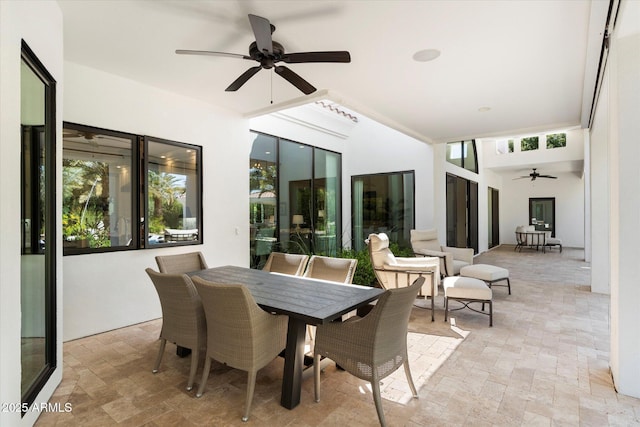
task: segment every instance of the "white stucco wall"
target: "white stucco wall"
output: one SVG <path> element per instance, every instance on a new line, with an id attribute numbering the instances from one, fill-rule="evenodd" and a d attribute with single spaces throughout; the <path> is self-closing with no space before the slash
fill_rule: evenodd
<path id="1" fill-rule="evenodd" d="M 247 165 L 250 149 L 248 134 L 248 121 L 233 113 L 136 82 L 77 64 L 65 62 L 65 121 L 199 145 L 203 147 L 203 245 L 69 256 L 64 257 L 65 304 L 64 309 L 64 339 L 68 340 L 156 318 L 161 316 L 159 301 L 154 288 L 144 270 L 148 267 L 157 268 L 154 256 L 199 250 L 203 252 L 210 266 L 230 264 L 248 266 L 248 192 Z"/>
<path id="2" fill-rule="evenodd" d="M 620 14 L 617 27 L 614 31 L 610 50 L 609 69 L 609 96 L 608 100 L 610 192 L 609 204 L 610 212 L 610 238 L 611 328 L 611 344 L 610 359 L 611 371 L 616 388 L 620 393 L 640 398 L 640 371 L 637 366 L 640 353 L 640 335 L 637 328 L 640 323 L 640 287 L 637 282 L 640 275 L 637 244 L 640 238 L 640 170 L 637 165 L 640 152 L 638 141 L 640 128 L 640 2 L 621 2 Z"/>
<path id="3" fill-rule="evenodd" d="M 603 80 L 592 122 L 589 139 L 590 143 L 589 157 L 590 165 L 590 203 L 589 207 L 591 218 L 591 281 L 592 291 L 606 294 L 610 293 L 610 263 L 609 256 L 610 250 L 609 181 L 609 129 L 610 125 L 609 118 L 609 72 L 607 68 Z"/>
<path id="4" fill-rule="evenodd" d="M 358 123 L 349 125 L 346 129 L 342 126 L 337 126 L 333 119 L 323 121 L 322 126 L 325 130 L 311 127 L 280 118 L 276 115 L 266 115 L 251 119 L 250 124 L 251 129 L 337 152 L 342 153 L 342 183 L 343 241 L 350 240 L 351 220 L 351 176 L 358 175 L 415 170 L 416 228 L 432 228 L 434 220 L 434 175 L 433 171 L 434 155 L 432 146 L 408 136 L 368 118 L 362 114 L 356 112 Z M 343 136 L 337 136 L 331 133 L 330 129 L 339 129 Z"/>
<path id="5" fill-rule="evenodd" d="M 62 130 L 61 126 L 63 98 L 63 25 L 62 14 L 56 2 L 46 1 L 0 1 L 0 103 L 0 218 L 0 402 L 8 404 L 21 402 L 21 311 L 20 307 L 21 275 L 20 248 L 21 244 L 20 161 L 20 104 L 20 86 L 21 39 L 25 41 L 57 82 L 57 135 L 60 140 Z M 37 397 L 35 403 L 43 403 L 47 401 L 62 378 L 62 338 L 59 333 L 57 341 L 57 367 L 47 383 Z M 0 426 L 31 426 L 40 413 L 29 411 L 22 418 L 19 412 L 0 411 Z M 62 329 L 62 257 L 57 260 L 58 303 L 57 308 L 58 320 L 57 331 Z M 56 210 L 61 217 L 61 202 L 58 197 Z M 61 179 L 57 180 L 57 193 L 61 194 Z M 58 160 L 62 148 L 57 147 Z M 57 247 L 61 254 L 61 243 Z"/>
<path id="6" fill-rule="evenodd" d="M 563 246 L 584 248 L 584 183 L 582 177 L 572 173 L 556 173 L 557 179 L 538 179 L 534 181 L 528 179 L 512 180 L 518 175 L 505 176 L 500 194 L 501 201 L 500 222 L 501 243 L 515 244 L 515 230 L 518 225 L 529 225 L 529 198 L 546 197 L 555 197 L 556 236 L 563 240 Z"/>

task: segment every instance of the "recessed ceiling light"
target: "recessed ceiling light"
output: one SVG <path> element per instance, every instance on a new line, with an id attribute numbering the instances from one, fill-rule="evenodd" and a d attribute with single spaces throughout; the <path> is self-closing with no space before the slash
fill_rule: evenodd
<path id="1" fill-rule="evenodd" d="M 413 58 L 415 61 L 422 62 L 428 62 L 433 60 L 439 57 L 441 53 L 439 50 L 435 49 L 424 49 L 426 50 L 421 50 L 415 53 L 414 52 Z"/>
<path id="2" fill-rule="evenodd" d="M 270 151 L 266 151 L 265 154 L 268 155 L 272 153 Z"/>
<path id="3" fill-rule="evenodd" d="M 491 110 L 491 107 L 485 107 L 487 106 L 478 108 L 478 111 L 481 112 L 487 112 Z"/>

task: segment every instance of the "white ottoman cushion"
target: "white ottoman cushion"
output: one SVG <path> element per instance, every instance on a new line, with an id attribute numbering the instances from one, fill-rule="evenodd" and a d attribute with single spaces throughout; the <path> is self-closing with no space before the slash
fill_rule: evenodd
<path id="1" fill-rule="evenodd" d="M 445 297 L 465 299 L 490 300 L 492 299 L 492 290 L 481 280 L 473 278 L 457 276 L 455 277 L 446 277 L 442 282 L 445 293 Z"/>
<path id="2" fill-rule="evenodd" d="M 562 240 L 558 238 L 552 238 L 550 237 L 546 239 L 546 244 L 549 245 L 560 245 L 562 244 Z"/>
<path id="3" fill-rule="evenodd" d="M 509 273 L 507 269 L 495 266 L 484 264 L 474 264 L 461 268 L 460 273 L 461 276 L 470 277 L 490 282 L 491 282 L 509 278 Z"/>

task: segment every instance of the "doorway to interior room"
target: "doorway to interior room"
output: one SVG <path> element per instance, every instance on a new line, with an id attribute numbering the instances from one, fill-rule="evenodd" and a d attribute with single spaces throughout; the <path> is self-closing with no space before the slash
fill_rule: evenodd
<path id="1" fill-rule="evenodd" d="M 500 244 L 499 227 L 499 190 L 488 186 L 488 248 L 492 248 Z"/>
<path id="2" fill-rule="evenodd" d="M 474 253 L 478 253 L 478 183 L 452 174 L 448 173 L 446 177 L 446 184 L 447 238 L 447 246 L 458 247 L 468 247 L 474 249 Z"/>

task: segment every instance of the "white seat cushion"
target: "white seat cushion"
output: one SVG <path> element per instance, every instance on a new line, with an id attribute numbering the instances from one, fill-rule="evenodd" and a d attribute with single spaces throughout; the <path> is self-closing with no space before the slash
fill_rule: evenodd
<path id="1" fill-rule="evenodd" d="M 508 278 L 509 277 L 509 273 L 507 269 L 500 267 L 484 264 L 476 264 L 467 266 L 461 268 L 460 273 L 461 276 L 470 277 L 490 282 Z"/>
<path id="2" fill-rule="evenodd" d="M 561 239 L 548 237 L 546 240 L 546 244 L 549 245 L 561 245 L 562 243 Z"/>
<path id="3" fill-rule="evenodd" d="M 492 299 L 492 290 L 481 280 L 473 278 L 457 276 L 458 277 L 446 277 L 442 282 L 446 297 L 465 299 L 490 300 Z"/>

